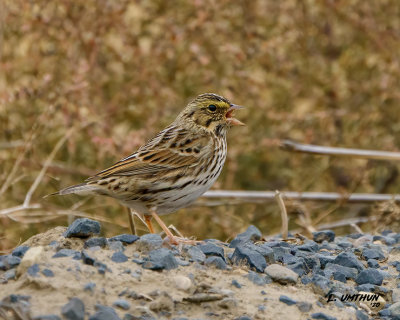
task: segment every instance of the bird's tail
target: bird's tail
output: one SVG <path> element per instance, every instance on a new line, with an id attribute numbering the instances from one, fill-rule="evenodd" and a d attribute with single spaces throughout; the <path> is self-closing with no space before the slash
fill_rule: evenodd
<path id="1" fill-rule="evenodd" d="M 86 194 L 92 194 L 98 190 L 98 187 L 95 185 L 91 185 L 86 183 L 82 183 L 80 184 L 74 185 L 58 191 L 54 193 L 49 194 L 43 197 L 45 198 L 49 196 L 58 195 L 77 194 L 85 195 Z"/>

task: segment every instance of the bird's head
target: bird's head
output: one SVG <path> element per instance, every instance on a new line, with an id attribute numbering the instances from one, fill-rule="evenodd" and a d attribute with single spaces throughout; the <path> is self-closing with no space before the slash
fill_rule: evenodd
<path id="1" fill-rule="evenodd" d="M 217 135 L 219 131 L 225 131 L 230 126 L 244 125 L 242 122 L 233 117 L 235 110 L 243 108 L 243 107 L 230 103 L 228 99 L 213 93 L 206 93 L 200 95 L 190 102 L 184 110 L 183 110 L 178 118 L 183 120 L 192 122 L 210 131 L 216 131 Z"/>

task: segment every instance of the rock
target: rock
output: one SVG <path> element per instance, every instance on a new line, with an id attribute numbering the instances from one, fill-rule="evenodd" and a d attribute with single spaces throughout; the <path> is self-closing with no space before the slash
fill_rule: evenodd
<path id="1" fill-rule="evenodd" d="M 346 279 L 352 279 L 354 280 L 357 276 L 358 272 L 357 269 L 343 266 L 331 263 L 327 263 L 325 267 L 324 273 L 327 278 L 329 278 L 335 273 L 340 273 L 344 275 Z"/>
<path id="2" fill-rule="evenodd" d="M 347 252 L 342 252 L 337 256 L 333 262 L 335 264 L 336 264 L 351 268 L 355 268 L 359 271 L 362 271 L 364 268 L 363 264 L 361 263 L 353 253 Z"/>
<path id="3" fill-rule="evenodd" d="M 115 301 L 114 300 L 113 306 L 120 308 L 124 310 L 129 310 L 131 305 L 130 304 L 129 302 L 124 299 L 119 299 Z"/>
<path id="4" fill-rule="evenodd" d="M 212 266 L 216 267 L 218 269 L 225 270 L 227 269 L 227 265 L 224 260 L 220 257 L 216 256 L 211 256 L 207 258 L 204 263 L 206 264 L 204 265 Z"/>
<path id="5" fill-rule="evenodd" d="M 236 299 L 232 298 L 225 298 L 220 301 L 219 301 L 217 305 L 222 308 L 227 309 L 231 309 L 236 307 L 238 303 Z"/>
<path id="6" fill-rule="evenodd" d="M 1 276 L 7 281 L 12 280 L 14 280 L 16 279 L 16 269 L 11 269 L 7 271 Z"/>
<path id="7" fill-rule="evenodd" d="M 320 269 L 320 261 L 318 257 L 313 253 L 311 252 L 301 251 L 297 251 L 295 254 L 295 256 L 299 258 L 303 258 L 304 260 L 305 265 L 306 269 L 306 273 L 307 273 L 316 269 Z"/>
<path id="8" fill-rule="evenodd" d="M 84 248 L 88 248 L 97 246 L 101 247 L 105 247 L 107 244 L 107 239 L 103 237 L 93 237 L 95 238 L 91 238 L 85 241 L 84 246 Z"/>
<path id="9" fill-rule="evenodd" d="M 54 258 L 69 257 L 73 257 L 81 254 L 80 253 L 80 252 L 75 250 L 69 249 L 62 249 L 60 250 L 51 257 Z"/>
<path id="10" fill-rule="evenodd" d="M 237 280 L 233 279 L 231 283 L 231 284 L 237 288 L 239 288 L 239 290 L 242 286 Z"/>
<path id="11" fill-rule="evenodd" d="M 189 278 L 184 276 L 178 275 L 173 278 L 175 285 L 179 290 L 185 291 L 189 291 L 192 287 L 192 282 Z"/>
<path id="12" fill-rule="evenodd" d="M 96 305 L 96 308 L 97 312 L 89 317 L 89 320 L 121 320 L 113 308 L 111 307 L 100 305 Z"/>
<path id="13" fill-rule="evenodd" d="M 285 254 L 280 257 L 280 261 L 279 260 L 277 261 L 281 262 L 285 265 L 289 265 L 297 263 L 299 261 L 298 257 L 296 257 L 290 254 Z"/>
<path id="14" fill-rule="evenodd" d="M 289 284 L 289 283 L 293 284 L 297 283 L 298 278 L 298 274 L 291 270 L 285 267 L 278 264 L 272 264 L 265 268 L 265 273 L 274 281 L 283 284 Z"/>
<path id="15" fill-rule="evenodd" d="M 218 256 L 222 258 L 223 259 L 225 259 L 224 254 L 224 249 L 221 247 L 211 243 L 205 243 L 207 244 L 198 245 L 197 248 L 201 250 L 206 256 Z"/>
<path id="16" fill-rule="evenodd" d="M 400 302 L 395 302 L 397 303 L 393 303 L 388 309 L 389 313 L 390 311 L 390 316 L 394 319 L 399 319 L 400 317 Z"/>
<path id="17" fill-rule="evenodd" d="M 312 304 L 308 302 L 298 302 L 297 305 L 298 308 L 301 312 L 305 313 L 310 311 L 312 307 Z"/>
<path id="18" fill-rule="evenodd" d="M 128 261 L 128 258 L 123 252 L 119 251 L 114 253 L 113 254 L 111 258 L 112 261 L 118 263 L 122 263 Z"/>
<path id="19" fill-rule="evenodd" d="M 268 264 L 276 263 L 275 262 L 275 253 L 273 249 L 266 244 L 264 243 L 260 245 L 256 245 L 251 243 L 248 243 L 244 245 L 244 247 L 257 252 L 261 254 L 265 259 Z"/>
<path id="20" fill-rule="evenodd" d="M 95 261 L 95 259 L 88 254 L 84 249 L 81 253 L 82 257 L 83 263 L 89 265 L 94 265 Z"/>
<path id="21" fill-rule="evenodd" d="M 47 268 L 45 269 L 44 269 L 40 272 L 46 277 L 54 277 L 54 275 L 53 271 Z"/>
<path id="22" fill-rule="evenodd" d="M 79 298 L 75 297 L 74 297 L 70 299 L 68 303 L 63 306 L 61 310 L 61 313 L 65 319 L 70 320 L 84 320 L 85 313 L 84 315 L 85 308 L 84 303 Z"/>
<path id="23" fill-rule="evenodd" d="M 329 292 L 332 286 L 332 282 L 328 279 L 327 278 L 317 274 L 316 274 L 311 278 L 311 282 L 314 292 L 323 296 L 326 296 Z"/>
<path id="24" fill-rule="evenodd" d="M 377 260 L 373 259 L 369 259 L 367 263 L 369 268 L 374 268 L 376 269 L 380 267 L 379 262 L 378 264 Z"/>
<path id="25" fill-rule="evenodd" d="M 239 317 L 234 319 L 235 320 L 252 320 L 252 318 L 246 315 L 243 315 Z"/>
<path id="26" fill-rule="evenodd" d="M 142 266 L 142 267 L 146 269 L 156 270 L 160 270 L 164 269 L 168 270 L 173 269 L 178 267 L 178 264 L 173 254 L 170 250 L 163 248 L 162 248 L 154 250 L 150 251 L 149 256 L 147 262 L 146 260 Z"/>
<path id="27" fill-rule="evenodd" d="M 125 244 L 131 244 L 138 240 L 139 238 L 138 236 L 130 234 L 120 234 L 122 235 L 118 235 L 110 238 L 107 240 L 111 242 L 114 241 L 119 241 Z"/>
<path id="28" fill-rule="evenodd" d="M 8 270 L 17 267 L 21 262 L 21 258 L 11 255 L 7 255 L 3 257 L 2 262 L 2 266 L 0 269 L 3 270 Z"/>
<path id="29" fill-rule="evenodd" d="M 287 247 L 284 247 L 276 246 L 271 248 L 272 249 L 274 253 L 274 257 L 275 261 L 282 262 L 280 263 L 284 262 L 284 256 L 289 256 L 294 257 L 291 253 L 291 249 Z"/>
<path id="30" fill-rule="evenodd" d="M 162 239 L 160 235 L 156 234 L 146 234 L 142 236 L 137 240 L 137 242 L 138 250 L 141 251 L 146 252 L 158 249 L 162 247 L 163 240 Z"/>
<path id="31" fill-rule="evenodd" d="M 247 276 L 248 279 L 255 284 L 260 286 L 264 286 L 266 283 L 266 279 L 259 274 L 253 271 L 249 271 L 248 275 Z"/>
<path id="32" fill-rule="evenodd" d="M 333 271 L 333 279 L 339 281 L 344 282 L 342 283 L 346 283 L 347 280 L 346 275 L 341 272 L 339 272 L 335 271 L 334 273 Z"/>
<path id="33" fill-rule="evenodd" d="M 356 319 L 359 320 L 369 320 L 369 318 L 367 314 L 360 310 L 357 310 L 356 313 Z"/>
<path id="34" fill-rule="evenodd" d="M 83 291 L 88 291 L 93 292 L 95 287 L 96 287 L 96 283 L 92 282 L 87 282 L 89 283 L 86 283 L 83 289 L 85 290 Z"/>
<path id="35" fill-rule="evenodd" d="M 51 314 L 49 315 L 40 315 L 33 318 L 33 320 L 61 320 L 61 318 L 57 315 Z"/>
<path id="36" fill-rule="evenodd" d="M 173 300 L 169 294 L 165 292 L 163 292 L 158 298 L 150 303 L 149 308 L 154 312 L 169 312 L 174 309 L 174 304 Z"/>
<path id="37" fill-rule="evenodd" d="M 37 277 L 38 275 L 39 270 L 40 272 L 40 268 L 38 264 L 35 264 L 31 266 L 27 269 L 27 274 L 32 277 Z"/>
<path id="38" fill-rule="evenodd" d="M 302 276 L 308 273 L 309 271 L 309 270 L 305 263 L 303 258 L 297 258 L 298 260 L 297 262 L 289 265 L 287 265 L 287 268 L 291 270 L 300 276 Z"/>
<path id="39" fill-rule="evenodd" d="M 393 303 L 398 302 L 400 302 L 400 288 L 394 288 L 392 291 L 392 299 Z"/>
<path id="40" fill-rule="evenodd" d="M 360 273 L 356 279 L 356 283 L 360 285 L 364 284 L 368 284 L 381 285 L 383 281 L 383 276 L 380 271 L 376 270 L 378 269 L 369 268 L 360 272 Z"/>
<path id="41" fill-rule="evenodd" d="M 329 255 L 321 254 L 316 254 L 316 256 L 319 260 L 320 262 L 320 266 L 323 270 L 324 269 L 327 263 L 333 263 L 333 262 L 335 259 L 336 258 Z"/>
<path id="42" fill-rule="evenodd" d="M 299 245 L 297 248 L 298 250 L 310 252 L 317 252 L 319 248 L 317 243 L 315 241 L 309 240 L 302 245 Z"/>
<path id="43" fill-rule="evenodd" d="M 267 265 L 265 259 L 261 254 L 256 251 L 250 249 L 243 246 L 237 246 L 232 256 L 232 261 L 236 264 L 246 263 L 249 267 L 254 269 L 259 272 L 263 272 Z"/>
<path id="44" fill-rule="evenodd" d="M 318 312 L 316 313 L 311 314 L 311 318 L 313 319 L 324 320 L 336 320 L 336 318 L 325 314 L 326 313 Z"/>
<path id="45" fill-rule="evenodd" d="M 245 232 L 242 233 L 237 235 L 231 242 L 229 246 L 229 247 L 234 248 L 235 248 L 239 245 L 246 244 L 244 243 L 254 242 L 261 239 L 262 235 L 260 231 L 256 226 L 250 225 Z"/>
<path id="46" fill-rule="evenodd" d="M 279 301 L 284 303 L 290 306 L 296 304 L 297 302 L 291 298 L 285 295 L 282 295 L 279 297 Z"/>
<path id="47" fill-rule="evenodd" d="M 364 248 L 364 249 L 362 252 L 362 257 L 366 260 L 370 259 L 381 260 L 385 259 L 385 257 L 382 251 L 378 249 L 372 249 Z"/>
<path id="48" fill-rule="evenodd" d="M 27 250 L 29 250 L 30 247 L 28 246 L 19 246 L 12 251 L 12 256 L 15 256 L 21 258 L 23 257 Z"/>
<path id="49" fill-rule="evenodd" d="M 108 242 L 109 249 L 112 251 L 119 251 L 123 252 L 125 249 L 125 248 L 122 242 L 121 241 L 113 240 L 115 241 Z"/>
<path id="50" fill-rule="evenodd" d="M 86 218 L 80 218 L 73 221 L 73 222 L 68 228 L 63 235 L 67 238 L 74 237 L 85 238 L 100 233 L 100 223 L 96 221 Z"/>
<path id="51" fill-rule="evenodd" d="M 318 243 L 322 243 L 324 241 L 333 242 L 335 238 L 335 233 L 331 230 L 322 230 L 324 231 L 313 232 L 313 240 Z"/>
<path id="52" fill-rule="evenodd" d="M 196 246 L 191 246 L 187 249 L 187 253 L 190 259 L 196 262 L 200 262 L 201 263 L 205 261 L 206 257 L 206 255 Z"/>

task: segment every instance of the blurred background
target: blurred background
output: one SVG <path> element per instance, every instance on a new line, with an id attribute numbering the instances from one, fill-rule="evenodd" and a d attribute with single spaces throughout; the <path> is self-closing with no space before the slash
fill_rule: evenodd
<path id="1" fill-rule="evenodd" d="M 88 216 L 102 221 L 105 236 L 129 232 L 126 210 L 112 199 L 71 196 L 42 198 L 46 194 L 79 182 L 131 153 L 173 120 L 187 102 L 203 92 L 213 92 L 226 96 L 233 102 L 248 107 L 236 115 L 248 126 L 231 129 L 228 139 L 229 153 L 223 172 L 213 189 L 299 191 L 400 193 L 399 163 L 318 156 L 287 152 L 279 148 L 281 139 L 329 146 L 397 151 L 400 145 L 400 2 L 395 0 L 367 1 L 360 0 L 252 1 L 205 0 L 185 1 L 70 0 L 50 1 L 2 0 L 0 8 L 0 250 L 9 249 L 33 235 L 59 225 L 67 225 L 72 216 Z M 222 199 L 219 206 L 209 206 L 201 200 L 195 206 L 164 217 L 165 222 L 174 224 L 184 235 L 225 240 L 244 230 L 250 224 L 257 225 L 266 235 L 280 232 L 280 212 L 276 202 L 235 204 Z M 399 230 L 400 211 L 394 203 L 350 205 L 346 203 L 298 202 L 285 200 L 290 219 L 289 229 L 307 233 L 307 227 L 360 217 L 375 217 L 373 221 L 359 225 L 364 232 L 387 228 Z M 336 233 L 355 232 L 350 226 L 343 226 Z"/>

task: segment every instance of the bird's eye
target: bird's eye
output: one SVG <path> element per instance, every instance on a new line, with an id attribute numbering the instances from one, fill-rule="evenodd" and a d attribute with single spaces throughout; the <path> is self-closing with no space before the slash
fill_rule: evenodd
<path id="1" fill-rule="evenodd" d="M 210 105 L 209 104 L 208 109 L 213 112 L 216 111 L 217 107 L 214 105 Z"/>

